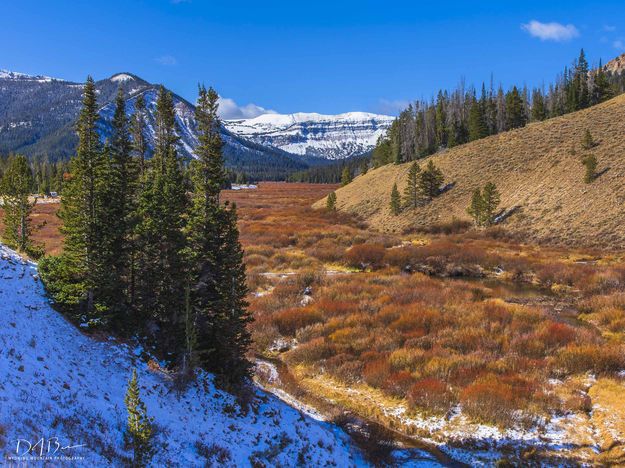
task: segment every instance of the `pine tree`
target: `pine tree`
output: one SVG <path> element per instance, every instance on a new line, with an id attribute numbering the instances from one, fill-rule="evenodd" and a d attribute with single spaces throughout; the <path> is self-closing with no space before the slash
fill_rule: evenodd
<path id="1" fill-rule="evenodd" d="M 118 323 L 123 320 L 127 304 L 132 303 L 134 284 L 134 242 L 133 233 L 136 216 L 136 194 L 138 187 L 139 168 L 136 159 L 131 156 L 132 146 L 130 138 L 130 122 L 127 116 L 124 96 L 120 87 L 116 98 L 111 139 L 107 146 L 108 156 L 108 169 L 105 173 L 102 192 L 106 200 L 104 206 L 106 223 L 103 227 L 105 238 L 102 255 L 106 256 L 103 263 L 109 271 L 110 284 L 105 292 L 112 307 L 111 312 Z"/>
<path id="2" fill-rule="evenodd" d="M 140 176 L 144 175 L 146 165 L 145 160 L 148 148 L 145 134 L 146 130 L 146 110 L 145 99 L 142 93 L 135 98 L 134 109 L 131 126 L 133 150 L 139 161 L 139 166 Z"/>
<path id="3" fill-rule="evenodd" d="M 223 243 L 221 248 L 219 285 L 220 307 L 223 311 L 223 318 L 217 327 L 217 341 L 216 352 L 211 361 L 213 368 L 219 375 L 219 379 L 227 388 L 236 389 L 249 380 L 251 376 L 253 366 L 246 356 L 251 344 L 251 336 L 247 328 L 248 324 L 253 320 L 251 315 L 247 310 L 248 304 L 245 299 L 248 292 L 242 248 L 240 244 L 237 223 L 236 205 L 227 204 L 221 212 L 221 222 Z"/>
<path id="4" fill-rule="evenodd" d="M 218 373 L 222 382 L 230 386 L 241 384 L 250 376 L 251 366 L 245 355 L 251 341 L 246 327 L 251 318 L 247 312 L 245 274 L 242 250 L 238 240 L 236 207 L 220 206 L 220 192 L 226 180 L 218 113 L 218 94 L 211 88 L 200 87 L 196 113 L 199 143 L 195 150 L 198 159 L 192 163 L 193 204 L 187 228 L 187 233 L 191 271 L 191 304 L 197 319 L 197 352 L 199 361 L 203 367 Z"/>
<path id="5" fill-rule="evenodd" d="M 102 305 L 99 295 L 101 285 L 109 283 L 105 279 L 110 273 L 102 262 L 104 235 L 104 227 L 108 221 L 103 210 L 103 175 L 107 168 L 107 157 L 102 148 L 97 130 L 98 108 L 94 80 L 89 76 L 84 88 L 82 108 L 77 122 L 78 140 L 77 152 L 70 162 L 70 175 L 64 185 L 59 215 L 63 222 L 61 231 L 64 235 L 64 249 L 61 257 L 41 265 L 43 278 L 49 280 L 48 289 L 59 303 L 72 306 L 74 316 L 90 320 L 100 320 Z"/>
<path id="6" fill-rule="evenodd" d="M 586 129 L 584 135 L 582 139 L 582 147 L 586 150 L 588 150 L 596 146 L 596 142 L 594 140 L 590 131 L 590 130 Z"/>
<path id="7" fill-rule="evenodd" d="M 417 162 L 413 162 L 409 170 L 407 177 L 407 183 L 406 187 L 404 191 L 404 205 L 411 208 L 416 208 L 418 205 L 420 200 L 419 185 L 419 177 L 421 170 Z"/>
<path id="8" fill-rule="evenodd" d="M 326 203 L 326 209 L 330 211 L 336 211 L 336 207 L 337 197 L 335 192 L 333 191 L 327 196 Z"/>
<path id="9" fill-rule="evenodd" d="M 33 176 L 31 168 L 25 156 L 18 155 L 8 157 L 7 166 L 0 183 L 0 193 L 3 203 L 5 228 L 2 239 L 9 246 L 23 252 L 30 253 L 32 245 L 31 240 L 31 225 L 30 216 L 34 204 L 29 201 L 29 197 L 33 183 Z"/>
<path id="10" fill-rule="evenodd" d="M 127 427 L 126 438 L 132 449 L 133 453 L 133 458 L 131 466 L 139 468 L 148 466 L 155 452 L 155 448 L 153 444 L 154 433 L 153 424 L 153 419 L 147 415 L 147 410 L 145 405 L 141 399 L 140 395 L 136 369 L 133 370 L 124 400 L 128 415 L 127 420 Z"/>
<path id="11" fill-rule="evenodd" d="M 540 121 L 545 120 L 547 116 L 543 94 L 538 90 L 534 90 L 532 98 L 532 105 L 531 112 L 533 121 Z"/>
<path id="12" fill-rule="evenodd" d="M 474 97 L 470 108 L 468 120 L 469 138 L 470 142 L 476 140 L 483 138 L 488 135 L 488 129 L 485 121 L 483 109 L 481 104 Z"/>
<path id="13" fill-rule="evenodd" d="M 140 222 L 137 228 L 137 281 L 136 304 L 142 321 L 151 331 L 159 351 L 164 358 L 176 361 L 184 349 L 184 291 L 187 278 L 187 264 L 184 257 L 185 241 L 183 230 L 188 203 L 184 178 L 177 155 L 177 146 L 179 139 L 176 132 L 175 114 L 172 95 L 161 86 L 158 94 L 155 118 L 155 152 L 144 179 L 137 210 Z"/>
<path id="14" fill-rule="evenodd" d="M 597 104 L 603 102 L 613 97 L 615 94 L 613 87 L 607 77 L 601 62 L 600 62 L 597 70 L 594 75 L 594 83 L 593 92 L 591 98 L 591 104 Z"/>
<path id="15" fill-rule="evenodd" d="M 476 226 L 482 226 L 483 224 L 484 203 L 483 202 L 482 192 L 480 188 L 476 188 L 473 193 L 470 205 L 467 209 L 467 213 L 472 217 Z"/>
<path id="16" fill-rule="evenodd" d="M 400 194 L 398 190 L 398 189 L 396 182 L 393 186 L 390 197 L 390 208 L 393 215 L 398 215 L 401 211 L 401 201 Z"/>
<path id="17" fill-rule="evenodd" d="M 516 86 L 514 86 L 512 90 L 506 95 L 506 126 L 507 130 L 522 127 L 527 123 L 527 117 L 525 111 L 525 106 L 520 94 Z"/>
<path id="18" fill-rule="evenodd" d="M 585 169 L 584 182 L 588 184 L 592 183 L 595 179 L 597 177 L 596 172 L 597 167 L 598 163 L 596 158 L 593 154 L 585 156 L 582 160 L 582 164 L 584 165 Z"/>
<path id="19" fill-rule="evenodd" d="M 482 202 L 483 224 L 486 226 L 491 226 L 494 222 L 497 208 L 500 202 L 500 196 L 494 183 L 488 182 L 484 187 L 482 193 Z"/>
<path id="20" fill-rule="evenodd" d="M 585 56 L 585 52 L 582 48 L 576 66 L 574 84 L 577 88 L 577 97 L 578 95 L 577 109 L 582 109 L 588 107 L 590 103 L 590 99 L 588 85 L 588 78 L 589 66 Z"/>
<path id="21" fill-rule="evenodd" d="M 341 176 L 341 185 L 343 186 L 347 185 L 352 182 L 352 175 L 350 170 L 348 166 L 344 166 Z"/>
<path id="22" fill-rule="evenodd" d="M 420 173 L 419 187 L 420 191 L 426 198 L 431 199 L 437 196 L 440 192 L 440 188 L 444 179 L 442 172 L 434 164 L 430 159 L 425 169 Z"/>

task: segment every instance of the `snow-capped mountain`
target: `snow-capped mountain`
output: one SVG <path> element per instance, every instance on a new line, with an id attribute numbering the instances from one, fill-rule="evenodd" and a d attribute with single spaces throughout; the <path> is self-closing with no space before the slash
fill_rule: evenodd
<path id="1" fill-rule="evenodd" d="M 274 147 L 294 154 L 334 160 L 365 154 L 374 147 L 378 139 L 390 126 L 395 117 L 361 112 L 351 112 L 337 115 L 325 115 L 314 113 L 276 114 L 265 114 L 252 119 L 230 120 L 224 122 L 225 126 L 234 133 L 263 145 Z"/>
<path id="2" fill-rule="evenodd" d="M 46 157 L 52 160 L 69 157 L 74 153 L 77 140 L 74 127 L 81 105 L 83 84 L 41 76 L 33 76 L 3 70 L 0 74 L 0 154 L 15 152 L 37 157 Z M 267 147 L 233 134 L 223 126 L 224 153 L 227 166 L 259 179 L 283 178 L 293 171 L 305 169 L 309 166 L 297 157 L 275 148 Z M 133 113 L 136 96 L 144 93 L 148 112 L 148 144 L 153 142 L 154 113 L 159 85 L 152 84 L 131 73 L 123 72 L 95 82 L 102 116 L 100 127 L 103 139 L 110 134 L 109 122 L 113 115 L 115 95 L 120 87 L 128 98 L 128 111 Z M 193 149 L 197 142 L 193 105 L 180 96 L 173 94 L 180 137 L 180 153 L 186 157 L 193 157 Z"/>
<path id="3" fill-rule="evenodd" d="M 128 465 L 130 453 L 124 439 L 127 418 L 124 396 L 132 370 L 137 369 L 140 391 L 149 415 L 155 418 L 155 456 L 150 466 L 361 466 L 365 462 L 343 431 L 329 423 L 313 419 L 274 397 L 258 390 L 255 407 L 246 412 L 240 410 L 233 396 L 215 388 L 211 374 L 201 373 L 197 380 L 184 389 L 176 388 L 171 375 L 147 365 L 140 348 L 133 348 L 112 339 L 96 339 L 83 334 L 52 308 L 37 274 L 36 265 L 22 259 L 12 251 L 0 244 L 0 370 L 0 455 L 8 466 L 83 466 L 111 467 Z"/>

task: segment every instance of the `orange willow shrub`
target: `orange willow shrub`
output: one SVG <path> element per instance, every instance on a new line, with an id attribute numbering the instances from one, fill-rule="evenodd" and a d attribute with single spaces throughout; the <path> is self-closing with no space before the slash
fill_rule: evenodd
<path id="1" fill-rule="evenodd" d="M 513 412 L 519 409 L 519 405 L 516 399 L 513 386 L 505 382 L 497 376 L 491 374 L 479 379 L 475 382 L 463 389 L 460 395 L 460 399 L 462 406 L 464 412 L 469 415 L 484 422 L 498 424 L 506 426 L 513 424 Z"/>
<path id="2" fill-rule="evenodd" d="M 383 385 L 384 390 L 391 395 L 397 397 L 405 397 L 408 391 L 414 383 L 414 379 L 410 373 L 406 371 L 400 371 L 391 374 L 384 382 Z"/>
<path id="3" fill-rule="evenodd" d="M 556 359 L 557 365 L 563 368 L 566 372 L 571 374 L 591 371 L 595 373 L 604 373 L 617 372 L 625 368 L 625 347 L 621 345 L 608 344 L 600 345 L 579 345 L 571 344 L 559 351 Z"/>
<path id="4" fill-rule="evenodd" d="M 447 384 L 439 379 L 430 377 L 421 379 L 415 382 L 407 393 L 407 398 L 410 405 L 414 408 L 424 409 L 436 413 L 446 412 L 454 403 L 453 393 L 449 389 Z"/>
<path id="5" fill-rule="evenodd" d="M 280 311 L 273 315 L 273 322 L 276 326 L 282 335 L 294 336 L 297 330 L 322 321 L 322 314 L 314 307 L 302 307 L 298 308 L 293 308 Z"/>
<path id="6" fill-rule="evenodd" d="M 386 251 L 383 245 L 379 244 L 358 244 L 360 245 L 355 245 L 346 251 L 345 258 L 347 264 L 353 267 L 364 269 L 368 267 L 376 268 L 381 266 Z"/>
<path id="7" fill-rule="evenodd" d="M 300 345 L 286 353 L 287 362 L 294 364 L 318 364 L 323 360 L 330 358 L 335 354 L 335 347 L 330 343 L 326 342 L 325 338 L 321 337 Z"/>
<path id="8" fill-rule="evenodd" d="M 366 383 L 374 387 L 378 388 L 382 387 L 385 382 L 389 377 L 391 373 L 391 367 L 386 358 L 381 358 L 376 360 L 366 363 L 363 372 L 363 377 Z"/>

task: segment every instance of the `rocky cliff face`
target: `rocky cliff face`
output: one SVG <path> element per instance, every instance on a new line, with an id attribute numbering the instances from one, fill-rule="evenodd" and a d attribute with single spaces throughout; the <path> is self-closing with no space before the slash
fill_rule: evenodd
<path id="1" fill-rule="evenodd" d="M 284 115 L 278 114 L 266 114 L 252 119 L 224 121 L 225 126 L 234 133 L 260 144 L 276 148 L 299 155 L 335 160 L 364 154 L 373 148 L 377 140 L 390 126 L 395 117 L 359 112 L 352 112 L 338 115 L 324 115 L 313 113 L 300 113 Z"/>

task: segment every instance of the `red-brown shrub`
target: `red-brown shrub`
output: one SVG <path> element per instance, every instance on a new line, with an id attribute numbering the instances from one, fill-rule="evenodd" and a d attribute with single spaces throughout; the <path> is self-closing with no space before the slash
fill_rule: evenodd
<path id="1" fill-rule="evenodd" d="M 307 343 L 301 344 L 287 353 L 286 354 L 287 361 L 291 363 L 317 364 L 319 361 L 327 359 L 334 355 L 335 350 L 332 344 L 326 342 L 324 338 L 317 338 Z"/>
<path id="2" fill-rule="evenodd" d="M 446 383 L 439 379 L 435 378 L 424 378 L 415 382 L 408 392 L 407 398 L 411 406 L 424 409 L 435 412 L 442 412 L 447 411 L 453 402 L 453 397 Z"/>
<path id="3" fill-rule="evenodd" d="M 560 350 L 557 357 L 557 364 L 563 368 L 568 373 L 572 374 L 590 371 L 597 373 L 602 373 L 617 372 L 625 367 L 625 351 L 622 346 L 616 345 L 572 345 L 572 344 Z"/>
<path id="4" fill-rule="evenodd" d="M 306 307 L 300 308 L 293 308 L 280 311 L 273 315 L 273 321 L 282 335 L 294 336 L 297 330 L 322 321 L 322 315 L 316 308 Z"/>
<path id="5" fill-rule="evenodd" d="M 353 267 L 364 269 L 369 267 L 374 268 L 380 267 L 385 255 L 385 248 L 379 244 L 358 244 L 360 245 L 355 245 L 346 251 L 345 258 L 348 264 Z"/>
<path id="6" fill-rule="evenodd" d="M 460 398 L 463 409 L 467 414 L 485 422 L 506 425 L 510 425 L 513 421 L 513 412 L 519 409 L 515 399 L 513 387 L 496 376 L 492 374 L 481 378 L 461 391 Z"/>
<path id="7" fill-rule="evenodd" d="M 382 358 L 366 363 L 363 372 L 363 377 L 366 383 L 374 387 L 381 388 L 391 373 L 391 367 L 386 358 Z"/>
<path id="8" fill-rule="evenodd" d="M 387 378 L 383 385 L 384 390 L 390 394 L 396 397 L 404 398 L 410 388 L 414 382 L 414 380 L 410 373 L 406 371 L 400 371 L 392 374 Z"/>

